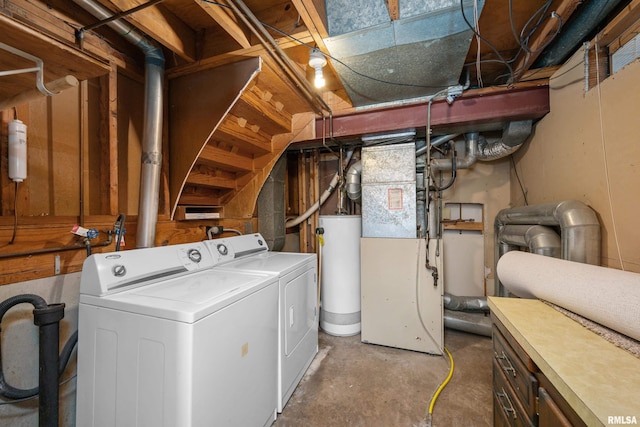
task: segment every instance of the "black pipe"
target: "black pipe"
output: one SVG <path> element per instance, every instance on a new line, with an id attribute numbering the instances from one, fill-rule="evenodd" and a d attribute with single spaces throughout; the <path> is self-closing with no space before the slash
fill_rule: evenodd
<path id="1" fill-rule="evenodd" d="M 591 1 L 583 2 L 582 9 L 567 28 L 557 37 L 552 46 L 535 61 L 532 68 L 542 68 L 560 64 L 580 46 L 586 40 L 584 40 L 598 25 L 620 2 L 620 0 L 606 0 L 604 1 Z"/>
<path id="2" fill-rule="evenodd" d="M 33 311 L 34 324 L 39 326 L 39 386 L 31 389 L 22 389 L 12 386 L 5 381 L 1 358 L 2 352 L 0 347 L 0 394 L 9 399 L 22 399 L 34 396 L 39 394 L 39 427 L 57 427 L 59 415 L 59 371 L 65 368 L 60 365 L 59 350 L 59 322 L 64 316 L 65 303 L 48 305 L 44 299 L 37 295 L 25 294 L 12 297 L 0 303 L 0 326 L 3 317 L 9 309 L 18 304 L 29 303 L 35 307 Z M 66 364 L 73 348 L 71 337 L 63 352 Z"/>
<path id="3" fill-rule="evenodd" d="M 59 415 L 59 386 L 58 382 L 59 346 L 59 322 L 64 316 L 65 303 L 59 304 L 52 304 L 45 308 L 37 308 L 33 310 L 34 320 L 34 324 L 39 326 L 39 427 L 57 427 Z"/>
<path id="4" fill-rule="evenodd" d="M 38 387 L 30 389 L 20 389 L 12 386 L 6 382 L 2 366 L 1 338 L 0 340 L 0 394 L 9 399 L 21 399 L 35 396 L 38 392 Z M 12 297 L 0 303 L 0 333 L 1 331 L 1 323 L 3 317 L 9 309 L 18 304 L 25 303 L 29 303 L 38 308 L 46 308 L 47 306 L 46 301 L 41 297 L 37 295 L 27 294 Z"/>

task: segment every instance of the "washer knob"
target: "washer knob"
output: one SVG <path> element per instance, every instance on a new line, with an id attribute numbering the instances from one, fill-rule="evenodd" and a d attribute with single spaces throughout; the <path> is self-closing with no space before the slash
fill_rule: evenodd
<path id="1" fill-rule="evenodd" d="M 218 252 L 222 255 L 224 256 L 228 254 L 228 248 L 223 244 L 218 244 L 217 247 Z"/>
<path id="2" fill-rule="evenodd" d="M 112 267 L 112 272 L 114 276 L 118 277 L 122 277 L 127 274 L 126 268 L 124 265 L 118 264 Z"/>
<path id="3" fill-rule="evenodd" d="M 192 261 L 196 263 L 199 263 L 202 259 L 202 255 L 200 251 L 196 249 L 190 249 L 187 253 L 188 258 Z"/>

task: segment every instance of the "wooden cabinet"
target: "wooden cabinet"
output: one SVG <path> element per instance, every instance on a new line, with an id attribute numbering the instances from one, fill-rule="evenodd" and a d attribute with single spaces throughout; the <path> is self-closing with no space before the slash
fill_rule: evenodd
<path id="1" fill-rule="evenodd" d="M 497 318 L 493 317 L 493 349 L 494 353 L 493 366 L 493 388 L 494 426 L 509 426 L 514 427 L 528 426 L 536 427 L 586 426 L 573 411 L 538 368 L 529 356 Z"/>

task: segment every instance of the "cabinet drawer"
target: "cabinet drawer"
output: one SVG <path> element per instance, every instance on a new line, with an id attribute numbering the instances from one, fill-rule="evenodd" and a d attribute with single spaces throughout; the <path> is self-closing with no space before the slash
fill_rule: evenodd
<path id="1" fill-rule="evenodd" d="M 494 358 L 493 369 L 493 392 L 494 414 L 494 427 L 508 426 L 513 427 L 531 427 L 535 426 L 534 419 L 531 418 L 507 380 L 497 361 Z"/>
<path id="2" fill-rule="evenodd" d="M 498 329 L 494 328 L 493 333 L 494 369 L 498 369 L 504 376 L 513 389 L 517 397 L 522 403 L 528 417 L 534 421 L 536 414 L 536 398 L 538 385 L 538 381 L 535 377 L 527 368 Z"/>
<path id="3" fill-rule="evenodd" d="M 530 372 L 535 373 L 538 371 L 537 367 L 533 361 L 527 353 L 519 344 L 501 322 L 494 316 L 492 316 L 493 330 L 494 334 L 497 330 L 501 335 L 501 339 L 507 343 L 517 356 L 524 364 Z"/>

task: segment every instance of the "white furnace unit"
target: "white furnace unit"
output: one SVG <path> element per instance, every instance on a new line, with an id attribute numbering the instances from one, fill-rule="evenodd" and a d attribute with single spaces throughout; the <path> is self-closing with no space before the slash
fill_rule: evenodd
<path id="1" fill-rule="evenodd" d="M 264 238 L 258 233 L 206 241 L 217 265 L 216 269 L 237 272 L 251 272 L 277 275 L 279 292 L 278 341 L 278 382 L 277 403 L 278 413 L 282 411 L 318 351 L 317 260 L 316 254 L 305 254 L 268 251 Z"/>
<path id="2" fill-rule="evenodd" d="M 382 345 L 434 354 L 442 354 L 444 346 L 442 256 L 436 256 L 438 241 L 432 239 L 427 249 L 427 240 L 421 239 L 386 238 L 361 238 L 361 278 L 362 322 L 361 341 L 368 343 Z"/>
<path id="3" fill-rule="evenodd" d="M 278 280 L 275 275 L 243 271 L 224 271 L 213 268 L 215 261 L 203 242 L 188 244 L 92 255 L 85 261 L 80 286 L 78 358 L 77 412 L 76 426 L 147 426 L 154 427 L 267 426 L 272 424 L 276 416 L 278 317 Z"/>

